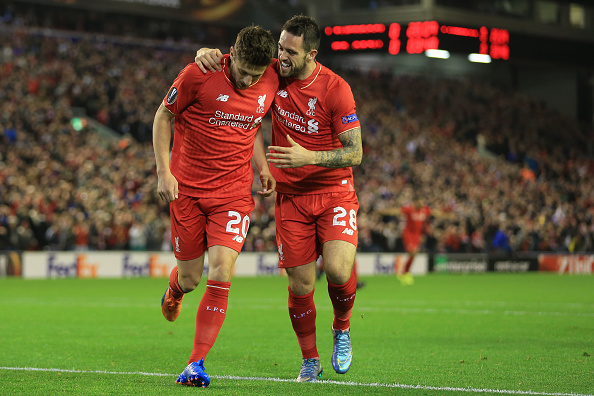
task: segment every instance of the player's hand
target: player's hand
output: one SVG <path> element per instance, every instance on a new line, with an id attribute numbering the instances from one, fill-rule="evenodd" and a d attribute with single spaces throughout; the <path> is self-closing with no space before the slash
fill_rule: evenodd
<path id="1" fill-rule="evenodd" d="M 159 175 L 158 180 L 158 194 L 165 202 L 169 203 L 173 201 L 178 198 L 178 182 L 171 172 L 168 172 L 162 175 Z"/>
<path id="2" fill-rule="evenodd" d="M 260 177 L 262 189 L 261 191 L 257 191 L 258 194 L 264 197 L 270 197 L 275 190 L 276 186 L 276 181 L 268 170 L 260 172 Z"/>
<path id="3" fill-rule="evenodd" d="M 307 165 L 314 164 L 314 152 L 306 149 L 297 143 L 287 134 L 287 140 L 291 146 L 290 147 L 270 146 L 267 148 L 272 152 L 265 154 L 269 163 L 274 164 L 275 167 L 280 168 L 295 168 Z"/>
<path id="4" fill-rule="evenodd" d="M 221 67 L 220 62 L 223 56 L 223 55 L 219 49 L 202 48 L 196 52 L 195 62 L 203 73 L 207 73 L 207 70 L 213 72 L 220 71 Z"/>

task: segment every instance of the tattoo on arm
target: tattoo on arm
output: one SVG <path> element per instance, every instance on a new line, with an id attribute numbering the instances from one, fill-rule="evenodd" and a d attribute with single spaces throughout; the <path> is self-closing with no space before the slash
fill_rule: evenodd
<path id="1" fill-rule="evenodd" d="M 356 128 L 339 135 L 339 139 L 343 146 L 342 148 L 329 151 L 316 151 L 315 154 L 316 165 L 329 168 L 341 168 L 359 165 L 361 163 L 362 155 L 361 128 Z"/>

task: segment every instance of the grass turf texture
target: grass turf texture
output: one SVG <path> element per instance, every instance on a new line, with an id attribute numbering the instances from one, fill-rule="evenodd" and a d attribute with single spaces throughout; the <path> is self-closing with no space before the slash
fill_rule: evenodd
<path id="1" fill-rule="evenodd" d="M 197 389 L 177 385 L 173 382 L 186 365 L 193 341 L 196 309 L 204 290 L 204 284 L 185 297 L 181 315 L 175 323 L 169 323 L 162 317 L 159 303 L 167 284 L 167 279 L 65 279 L 43 280 L 0 279 L 0 394 L 125 394 L 152 395 L 206 392 L 211 395 L 277 394 L 292 395 L 329 395 L 391 394 L 418 395 L 494 394 L 498 390 L 507 390 L 514 394 L 594 393 L 594 281 L 594 277 L 534 273 L 530 274 L 430 275 L 416 278 L 415 286 L 403 288 L 393 276 L 362 278 L 368 285 L 358 291 L 351 324 L 354 353 L 353 367 L 345 376 L 334 373 L 330 361 L 332 342 L 330 330 L 332 313 L 324 279 L 316 283 L 318 346 L 324 369 L 323 381 L 312 384 L 291 383 L 298 373 L 302 358 L 287 313 L 287 279 L 278 277 L 236 278 L 232 281 L 227 318 L 205 365 L 213 380 L 209 389 Z M 42 371 L 19 370 L 15 368 L 38 368 Z M 457 388 L 483 390 L 469 392 Z"/>

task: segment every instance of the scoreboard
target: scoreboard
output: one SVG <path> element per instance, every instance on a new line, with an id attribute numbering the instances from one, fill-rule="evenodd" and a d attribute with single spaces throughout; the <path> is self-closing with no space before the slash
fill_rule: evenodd
<path id="1" fill-rule="evenodd" d="M 508 29 L 484 26 L 475 27 L 445 24 L 441 24 L 436 21 L 419 21 L 406 24 L 393 23 L 387 24 L 376 23 L 372 24 L 326 26 L 323 31 L 322 43 L 332 53 L 376 52 L 394 55 L 403 54 L 418 54 L 423 53 L 427 50 L 443 50 L 455 53 L 476 54 L 489 55 L 492 59 L 509 60 L 510 54 L 510 35 Z"/>

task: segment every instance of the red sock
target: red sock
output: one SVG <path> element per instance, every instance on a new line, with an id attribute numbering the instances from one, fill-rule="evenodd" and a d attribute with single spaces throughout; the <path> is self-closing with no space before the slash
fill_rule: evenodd
<path id="1" fill-rule="evenodd" d="M 328 290 L 333 307 L 334 314 L 333 327 L 336 330 L 347 330 L 350 326 L 350 319 L 355 300 L 356 290 L 356 278 L 353 271 L 348 281 L 342 285 L 338 285 L 328 282 Z"/>
<path id="2" fill-rule="evenodd" d="M 221 282 L 208 280 L 205 293 L 202 298 L 198 309 L 196 321 L 196 328 L 192 353 L 189 359 L 188 363 L 195 362 L 206 357 L 207 354 L 214 344 L 225 319 L 227 310 L 230 282 Z"/>
<path id="3" fill-rule="evenodd" d="M 409 256 L 405 265 L 403 273 L 405 274 L 409 272 L 413 262 L 414 256 L 410 255 Z"/>
<path id="4" fill-rule="evenodd" d="M 182 295 L 184 294 L 184 292 L 181 288 L 179 284 L 178 277 L 178 268 L 176 265 L 172 270 L 170 274 L 169 283 L 169 287 L 171 288 L 173 297 L 178 298 Z"/>
<path id="5" fill-rule="evenodd" d="M 313 297 L 315 291 L 303 296 L 298 296 L 289 288 L 289 297 L 288 301 L 289 313 L 293 328 L 296 334 L 303 358 L 319 358 L 316 343 L 316 310 Z"/>

